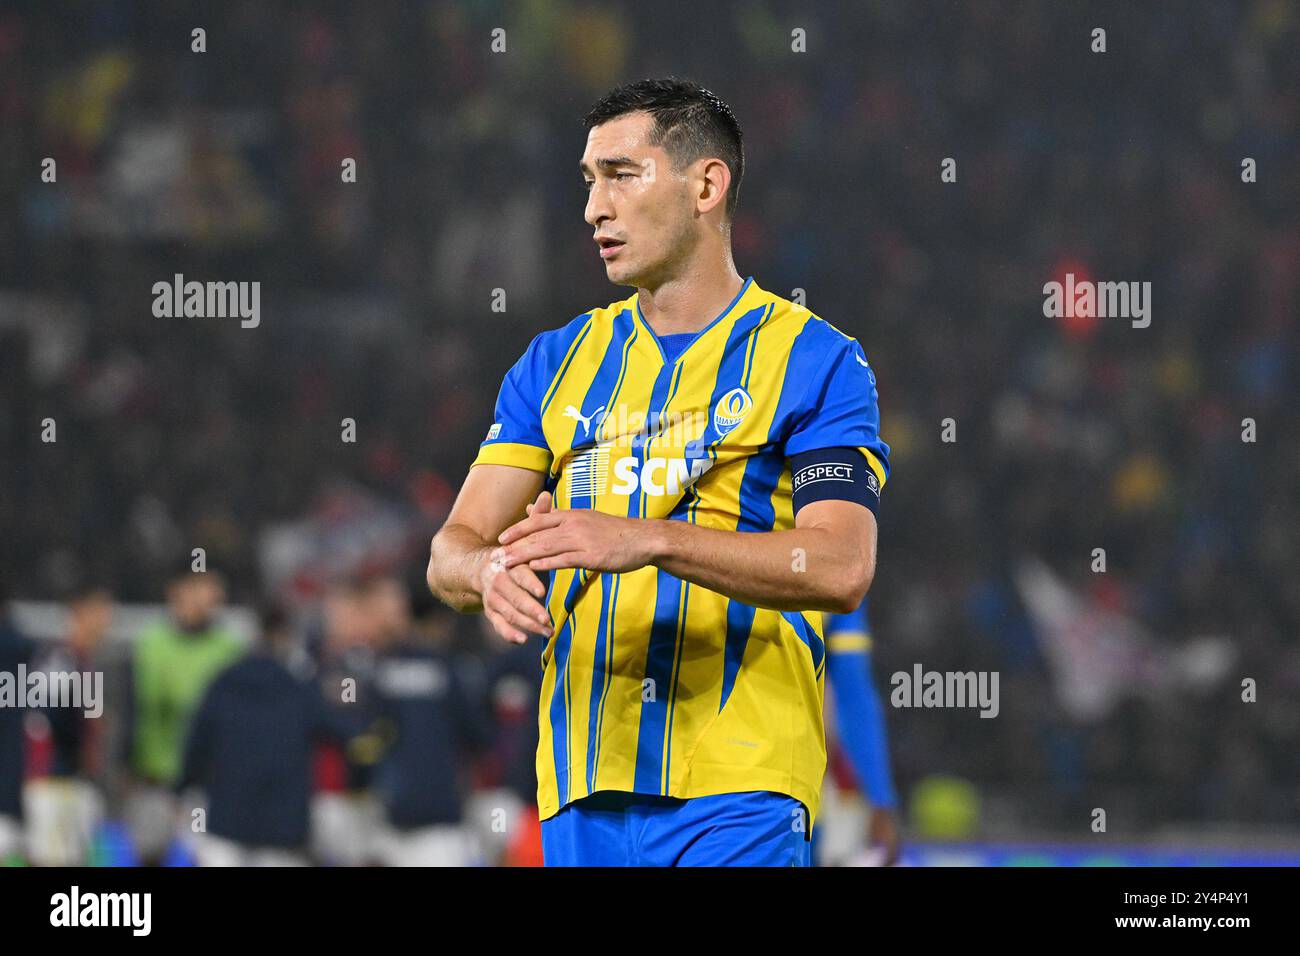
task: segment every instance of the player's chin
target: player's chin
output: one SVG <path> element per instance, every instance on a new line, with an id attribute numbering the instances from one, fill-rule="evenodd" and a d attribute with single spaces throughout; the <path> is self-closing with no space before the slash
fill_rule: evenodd
<path id="1" fill-rule="evenodd" d="M 636 285 L 636 271 L 633 267 L 626 263 L 608 260 L 605 264 L 608 281 L 614 284 L 621 285 Z"/>

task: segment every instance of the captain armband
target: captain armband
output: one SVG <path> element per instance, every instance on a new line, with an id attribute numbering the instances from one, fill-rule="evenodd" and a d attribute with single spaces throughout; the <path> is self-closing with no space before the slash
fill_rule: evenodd
<path id="1" fill-rule="evenodd" d="M 846 500 L 860 503 L 876 514 L 879 505 L 881 486 L 879 480 L 868 464 L 866 457 L 859 449 L 852 447 L 837 447 L 807 451 L 793 456 L 791 462 L 793 510 L 796 515 L 801 508 L 812 502 L 824 500 Z"/>

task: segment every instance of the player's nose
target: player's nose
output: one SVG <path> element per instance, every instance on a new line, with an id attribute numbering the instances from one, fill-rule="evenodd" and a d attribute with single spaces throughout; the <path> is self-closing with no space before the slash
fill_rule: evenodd
<path id="1" fill-rule="evenodd" d="M 614 212 L 609 199 L 608 191 L 602 188 L 598 181 L 590 190 L 584 213 L 585 221 L 592 226 L 596 226 L 605 221 L 614 218 Z"/>

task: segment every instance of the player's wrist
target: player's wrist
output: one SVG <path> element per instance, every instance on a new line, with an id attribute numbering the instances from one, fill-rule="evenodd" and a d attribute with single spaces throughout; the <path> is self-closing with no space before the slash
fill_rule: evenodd
<path id="1" fill-rule="evenodd" d="M 489 572 L 491 565 L 491 555 L 500 545 L 488 544 L 472 551 L 469 555 L 469 579 L 470 587 L 479 601 L 482 601 L 488 588 Z"/>
<path id="2" fill-rule="evenodd" d="M 659 567 L 673 552 L 672 534 L 674 522 L 662 519 L 647 519 L 642 522 L 646 526 L 638 536 L 642 546 L 645 565 Z"/>
<path id="3" fill-rule="evenodd" d="M 501 545 L 490 545 L 475 548 L 467 555 L 468 573 L 465 577 L 466 589 L 472 597 L 472 604 L 482 607 L 487 593 L 490 576 L 487 572 L 491 566 L 491 553 Z"/>

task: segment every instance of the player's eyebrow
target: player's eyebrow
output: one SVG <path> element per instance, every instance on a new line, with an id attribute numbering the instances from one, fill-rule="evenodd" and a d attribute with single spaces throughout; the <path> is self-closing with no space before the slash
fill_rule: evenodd
<path id="1" fill-rule="evenodd" d="M 640 165 L 630 157 L 624 156 L 618 157 L 598 158 L 594 161 L 598 168 L 606 171 L 615 167 Z M 580 161 L 580 170 L 584 173 L 589 173 L 590 169 L 585 161 Z"/>

